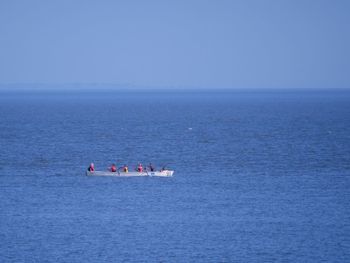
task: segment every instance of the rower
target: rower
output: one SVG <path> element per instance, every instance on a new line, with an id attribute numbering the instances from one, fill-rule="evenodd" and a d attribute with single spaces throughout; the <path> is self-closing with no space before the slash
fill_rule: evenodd
<path id="1" fill-rule="evenodd" d="M 151 172 L 154 172 L 155 170 L 155 168 L 152 164 L 151 162 L 149 165 L 149 167 Z"/>
<path id="2" fill-rule="evenodd" d="M 117 168 L 115 164 L 112 164 L 111 168 L 110 166 L 110 171 L 112 172 L 116 172 L 117 170 Z"/>
<path id="3" fill-rule="evenodd" d="M 140 163 L 139 162 L 137 169 L 138 172 L 142 172 L 143 170 L 142 164 Z"/>
<path id="4" fill-rule="evenodd" d="M 129 166 L 125 165 L 123 167 L 123 172 L 128 173 L 128 167 Z"/>
<path id="5" fill-rule="evenodd" d="M 92 162 L 88 168 L 88 171 L 93 172 L 94 170 L 94 165 Z"/>

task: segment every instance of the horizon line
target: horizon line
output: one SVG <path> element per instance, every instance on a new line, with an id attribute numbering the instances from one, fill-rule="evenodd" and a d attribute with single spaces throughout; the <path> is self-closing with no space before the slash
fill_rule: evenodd
<path id="1" fill-rule="evenodd" d="M 299 86 L 293 87 L 254 87 L 250 86 L 246 87 L 220 86 L 222 87 L 202 86 L 189 86 L 181 85 L 183 86 L 167 85 L 162 86 L 156 85 L 141 85 L 126 83 L 90 82 L 77 82 L 55 83 L 43 83 L 39 82 L 35 83 L 27 82 L 19 82 L 17 83 L 0 83 L 0 91 L 8 91 L 13 92 L 18 91 L 46 91 L 51 92 L 64 91 L 72 91 L 70 92 L 79 91 L 130 91 L 183 91 L 227 91 L 279 91 L 308 90 L 313 91 L 320 90 L 349 90 L 350 87 L 303 87 Z"/>

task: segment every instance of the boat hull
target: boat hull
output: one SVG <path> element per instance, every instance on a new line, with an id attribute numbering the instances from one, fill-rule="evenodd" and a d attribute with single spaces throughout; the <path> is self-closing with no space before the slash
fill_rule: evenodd
<path id="1" fill-rule="evenodd" d="M 120 172 L 100 171 L 96 171 L 90 172 L 92 171 L 87 171 L 86 174 L 88 176 L 106 176 L 125 177 L 143 177 L 148 176 L 153 177 L 172 177 L 174 172 L 175 171 L 167 170 L 163 170 L 165 171 L 146 172 Z"/>

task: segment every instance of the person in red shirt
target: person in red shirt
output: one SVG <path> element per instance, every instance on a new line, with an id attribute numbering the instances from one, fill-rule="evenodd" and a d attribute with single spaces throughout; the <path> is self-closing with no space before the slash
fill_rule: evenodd
<path id="1" fill-rule="evenodd" d="M 110 168 L 111 173 L 112 172 L 116 172 L 117 170 L 117 168 L 115 164 L 112 164 Z"/>
<path id="2" fill-rule="evenodd" d="M 137 169 L 138 172 L 142 172 L 143 170 L 142 164 L 140 163 L 139 162 Z"/>
<path id="3" fill-rule="evenodd" d="M 88 168 L 88 171 L 92 172 L 96 169 L 94 169 L 94 165 L 92 162 Z"/>

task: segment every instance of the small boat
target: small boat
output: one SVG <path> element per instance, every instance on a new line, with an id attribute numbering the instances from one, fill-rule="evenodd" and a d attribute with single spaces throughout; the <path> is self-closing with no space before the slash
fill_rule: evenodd
<path id="1" fill-rule="evenodd" d="M 123 172 L 99 171 L 87 171 L 86 174 L 88 176 L 107 176 L 126 177 L 146 176 L 155 177 L 172 177 L 174 172 L 175 171 L 169 170 L 164 170 L 160 171 L 152 171 L 154 172 L 149 171 L 137 172 L 137 171 L 127 172 Z"/>

